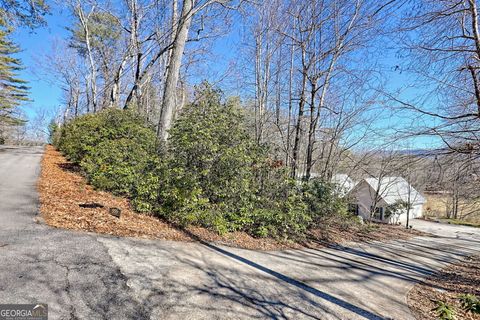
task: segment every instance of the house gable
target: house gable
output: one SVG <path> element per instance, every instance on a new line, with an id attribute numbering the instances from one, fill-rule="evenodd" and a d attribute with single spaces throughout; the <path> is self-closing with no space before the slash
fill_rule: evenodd
<path id="1" fill-rule="evenodd" d="M 416 218 L 422 216 L 422 206 L 424 199 L 415 189 L 408 184 L 405 179 L 396 177 L 388 177 L 385 181 L 389 182 L 379 186 L 377 181 L 379 179 L 371 178 L 364 179 L 360 182 L 348 193 L 348 197 L 351 199 L 350 203 L 356 205 L 356 213 L 368 219 L 371 215 L 372 207 L 381 208 L 379 214 L 383 214 L 387 207 L 396 203 L 399 201 L 408 201 L 408 194 L 403 191 L 411 192 L 410 197 L 413 208 L 410 212 L 412 218 Z M 395 223 L 406 220 L 406 215 L 402 214 L 398 216 L 389 216 L 388 221 Z M 378 198 L 376 199 L 377 190 L 379 191 Z"/>
<path id="2" fill-rule="evenodd" d="M 370 185 L 373 190 L 378 191 L 379 197 L 384 200 L 386 204 L 391 205 L 395 204 L 399 201 L 408 202 L 414 205 L 426 203 L 424 197 L 415 189 L 402 177 L 385 177 L 380 180 L 376 178 L 367 178 L 363 180 Z"/>

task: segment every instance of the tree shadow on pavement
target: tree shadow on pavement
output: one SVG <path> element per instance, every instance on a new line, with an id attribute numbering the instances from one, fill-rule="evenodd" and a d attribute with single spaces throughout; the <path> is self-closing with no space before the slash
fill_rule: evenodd
<path id="1" fill-rule="evenodd" d="M 351 312 L 370 320 L 379 320 L 385 318 L 380 316 L 346 301 L 325 292 L 319 290 L 300 281 L 294 279 L 288 276 L 273 270 L 257 263 L 214 245 L 204 241 L 194 235 L 190 235 L 204 246 L 218 253 L 254 268 L 298 288 L 336 305 Z"/>

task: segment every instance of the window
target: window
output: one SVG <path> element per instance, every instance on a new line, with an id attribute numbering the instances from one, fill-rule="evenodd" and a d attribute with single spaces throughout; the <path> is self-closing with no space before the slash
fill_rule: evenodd
<path id="1" fill-rule="evenodd" d="M 385 208 L 385 213 L 383 214 L 387 217 L 389 217 L 393 215 L 398 213 L 399 211 L 399 209 L 394 205 L 390 205 Z"/>
<path id="2" fill-rule="evenodd" d="M 372 205 L 370 209 L 372 213 L 373 211 L 373 218 L 379 220 L 383 220 L 384 216 L 384 208 L 380 207 L 378 207 L 374 208 Z"/>
<path id="3" fill-rule="evenodd" d="M 358 215 L 359 213 L 359 208 L 358 204 L 349 204 L 348 207 L 348 212 L 352 214 Z"/>

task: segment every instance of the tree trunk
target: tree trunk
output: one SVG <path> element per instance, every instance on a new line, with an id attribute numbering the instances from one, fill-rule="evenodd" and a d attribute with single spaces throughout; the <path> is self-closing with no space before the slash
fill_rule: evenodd
<path id="1" fill-rule="evenodd" d="M 458 219 L 458 215 L 459 201 L 459 195 L 458 191 L 455 191 L 454 197 L 453 212 L 453 217 L 454 219 Z"/>
<path id="2" fill-rule="evenodd" d="M 131 0 L 129 6 L 131 13 L 130 26 L 131 24 L 130 48 L 128 49 L 132 49 L 132 58 L 134 55 L 134 66 L 135 64 L 134 79 L 133 86 L 127 97 L 124 105 L 124 109 L 129 108 L 132 101 L 135 98 L 137 104 L 137 108 L 139 108 L 139 104 L 140 96 L 139 91 L 141 78 L 141 68 L 142 54 L 139 41 L 139 31 L 138 31 L 140 20 L 139 22 L 138 5 L 137 0 Z"/>
<path id="3" fill-rule="evenodd" d="M 78 117 L 79 113 L 79 99 L 80 93 L 78 87 L 74 90 L 74 116 L 75 118 Z"/>
<path id="4" fill-rule="evenodd" d="M 411 202 L 411 195 L 412 191 L 410 186 L 409 185 L 408 192 L 408 196 L 407 210 L 406 214 L 407 216 L 406 225 L 406 229 L 410 228 L 409 227 L 410 218 Z"/>
<path id="5" fill-rule="evenodd" d="M 301 92 L 298 111 L 298 115 L 297 122 L 295 130 L 295 135 L 294 144 L 292 152 L 291 171 L 291 177 L 296 178 L 298 167 L 298 163 L 300 147 L 301 142 L 302 126 L 302 121 L 304 113 L 305 100 L 305 96 L 307 77 L 305 69 L 302 78 L 302 83 Z"/>
<path id="6" fill-rule="evenodd" d="M 186 103 L 186 90 L 185 81 L 181 79 L 179 80 L 180 84 L 181 96 L 180 102 L 177 107 L 175 111 L 175 115 L 174 119 L 176 119 L 177 116 L 178 118 L 178 115 L 182 110 L 184 107 Z"/>
<path id="7" fill-rule="evenodd" d="M 182 58 L 188 36 L 189 29 L 192 21 L 192 11 L 194 4 L 194 0 L 184 0 L 175 40 L 172 49 L 167 73 L 167 77 L 165 85 L 160 119 L 158 129 L 158 135 L 161 141 L 167 142 L 168 136 L 168 131 L 171 127 L 173 118 L 176 101 L 177 88 Z"/>
<path id="8" fill-rule="evenodd" d="M 315 111 L 315 97 L 317 89 L 316 85 L 316 79 L 313 79 L 311 83 L 310 111 L 310 120 L 308 138 L 307 150 L 306 161 L 306 171 L 305 180 L 307 181 L 310 179 L 312 166 L 313 166 L 313 152 L 315 141 L 316 125 L 315 116 L 316 118 Z"/>
<path id="9" fill-rule="evenodd" d="M 90 67 L 89 84 L 90 85 L 89 90 L 91 94 L 89 101 L 92 106 L 93 112 L 96 113 L 97 109 L 97 97 L 96 74 L 96 69 L 93 57 L 93 54 L 90 41 L 90 35 L 89 31 L 88 22 L 89 16 L 85 17 L 83 10 L 79 3 L 76 8 L 77 13 L 81 23 L 84 30 L 85 36 L 84 34 L 87 53 L 87 63 Z"/>
<path id="10" fill-rule="evenodd" d="M 90 101 L 91 97 L 90 99 L 90 79 L 88 75 L 85 79 L 86 89 L 85 87 L 86 99 L 87 99 L 86 110 L 87 113 L 90 113 L 91 110 L 90 109 L 91 104 Z"/>
<path id="11" fill-rule="evenodd" d="M 124 58 L 121 63 L 115 74 L 113 81 L 112 87 L 110 93 L 110 98 L 109 107 L 112 108 L 116 106 L 118 102 L 119 98 L 119 94 L 120 84 L 121 77 L 126 64 L 127 60 L 128 59 Z"/>
<path id="12" fill-rule="evenodd" d="M 262 66 L 268 62 L 262 61 L 263 55 L 263 35 L 261 31 L 260 33 L 256 35 L 255 65 L 256 90 L 255 113 L 255 119 L 256 139 L 257 143 L 261 143 L 263 136 L 263 122 L 265 110 L 265 89 L 264 84 L 267 80 L 263 78 L 265 75 L 262 71 Z"/>
<path id="13" fill-rule="evenodd" d="M 290 162 L 290 151 L 291 129 L 291 122 L 293 106 L 293 80 L 294 64 L 295 48 L 294 43 L 292 40 L 291 47 L 290 57 L 289 78 L 289 91 L 288 114 L 287 128 L 286 147 L 286 158 L 285 165 L 288 166 Z"/>
<path id="14" fill-rule="evenodd" d="M 282 62 L 282 52 L 281 48 L 278 48 L 277 64 L 276 77 L 276 108 L 275 112 L 276 116 L 275 121 L 277 126 L 281 125 L 280 124 L 281 103 L 281 88 L 280 77 Z"/>

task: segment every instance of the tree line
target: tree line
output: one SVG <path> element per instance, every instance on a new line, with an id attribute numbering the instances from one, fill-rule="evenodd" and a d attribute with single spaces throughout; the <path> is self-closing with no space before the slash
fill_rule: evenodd
<path id="1" fill-rule="evenodd" d="M 166 144 L 171 128 L 186 106 L 195 102 L 194 85 L 201 78 L 207 78 L 206 72 L 197 70 L 203 65 L 212 66 L 208 60 L 222 35 L 243 29 L 237 64 L 226 71 L 224 78 L 237 77 L 241 104 L 248 114 L 249 130 L 258 146 L 268 145 L 271 159 L 288 170 L 290 177 L 308 180 L 315 176 L 327 181 L 338 171 L 367 174 L 366 163 L 376 162 L 389 143 L 418 136 L 434 136 L 444 143 L 443 154 L 462 160 L 465 168 L 476 168 L 479 155 L 480 92 L 478 74 L 480 54 L 480 37 L 478 29 L 478 3 L 474 0 L 419 1 L 395 0 L 383 3 L 367 0 L 267 0 L 263 2 L 215 0 L 88 1 L 68 0 L 58 5 L 71 17 L 68 37 L 54 42 L 50 53 L 41 58 L 45 74 L 53 75 L 54 82 L 63 89 L 63 103 L 55 122 L 66 123 L 80 116 L 112 108 L 134 110 L 149 124 L 153 125 L 159 140 Z M 7 39 L 12 26 L 35 27 L 41 25 L 49 8 L 44 1 L 18 1 L 0 1 L 4 22 L 2 37 Z M 26 84 L 8 74 L 19 71 L 21 61 L 4 59 L 2 79 L 2 126 L 15 117 L 11 114 L 26 97 Z M 395 50 L 399 63 L 386 72 L 379 58 L 389 50 Z M 393 89 L 385 80 L 392 71 L 408 75 L 408 82 Z M 414 117 L 414 124 L 396 128 L 388 118 Z M 15 44 L 5 41 L 2 55 L 11 57 L 18 50 Z M 383 116 L 388 127 L 379 128 L 376 121 Z M 468 175 L 477 182 L 478 173 L 474 170 Z M 4 100 L 8 89 L 10 102 Z"/>

